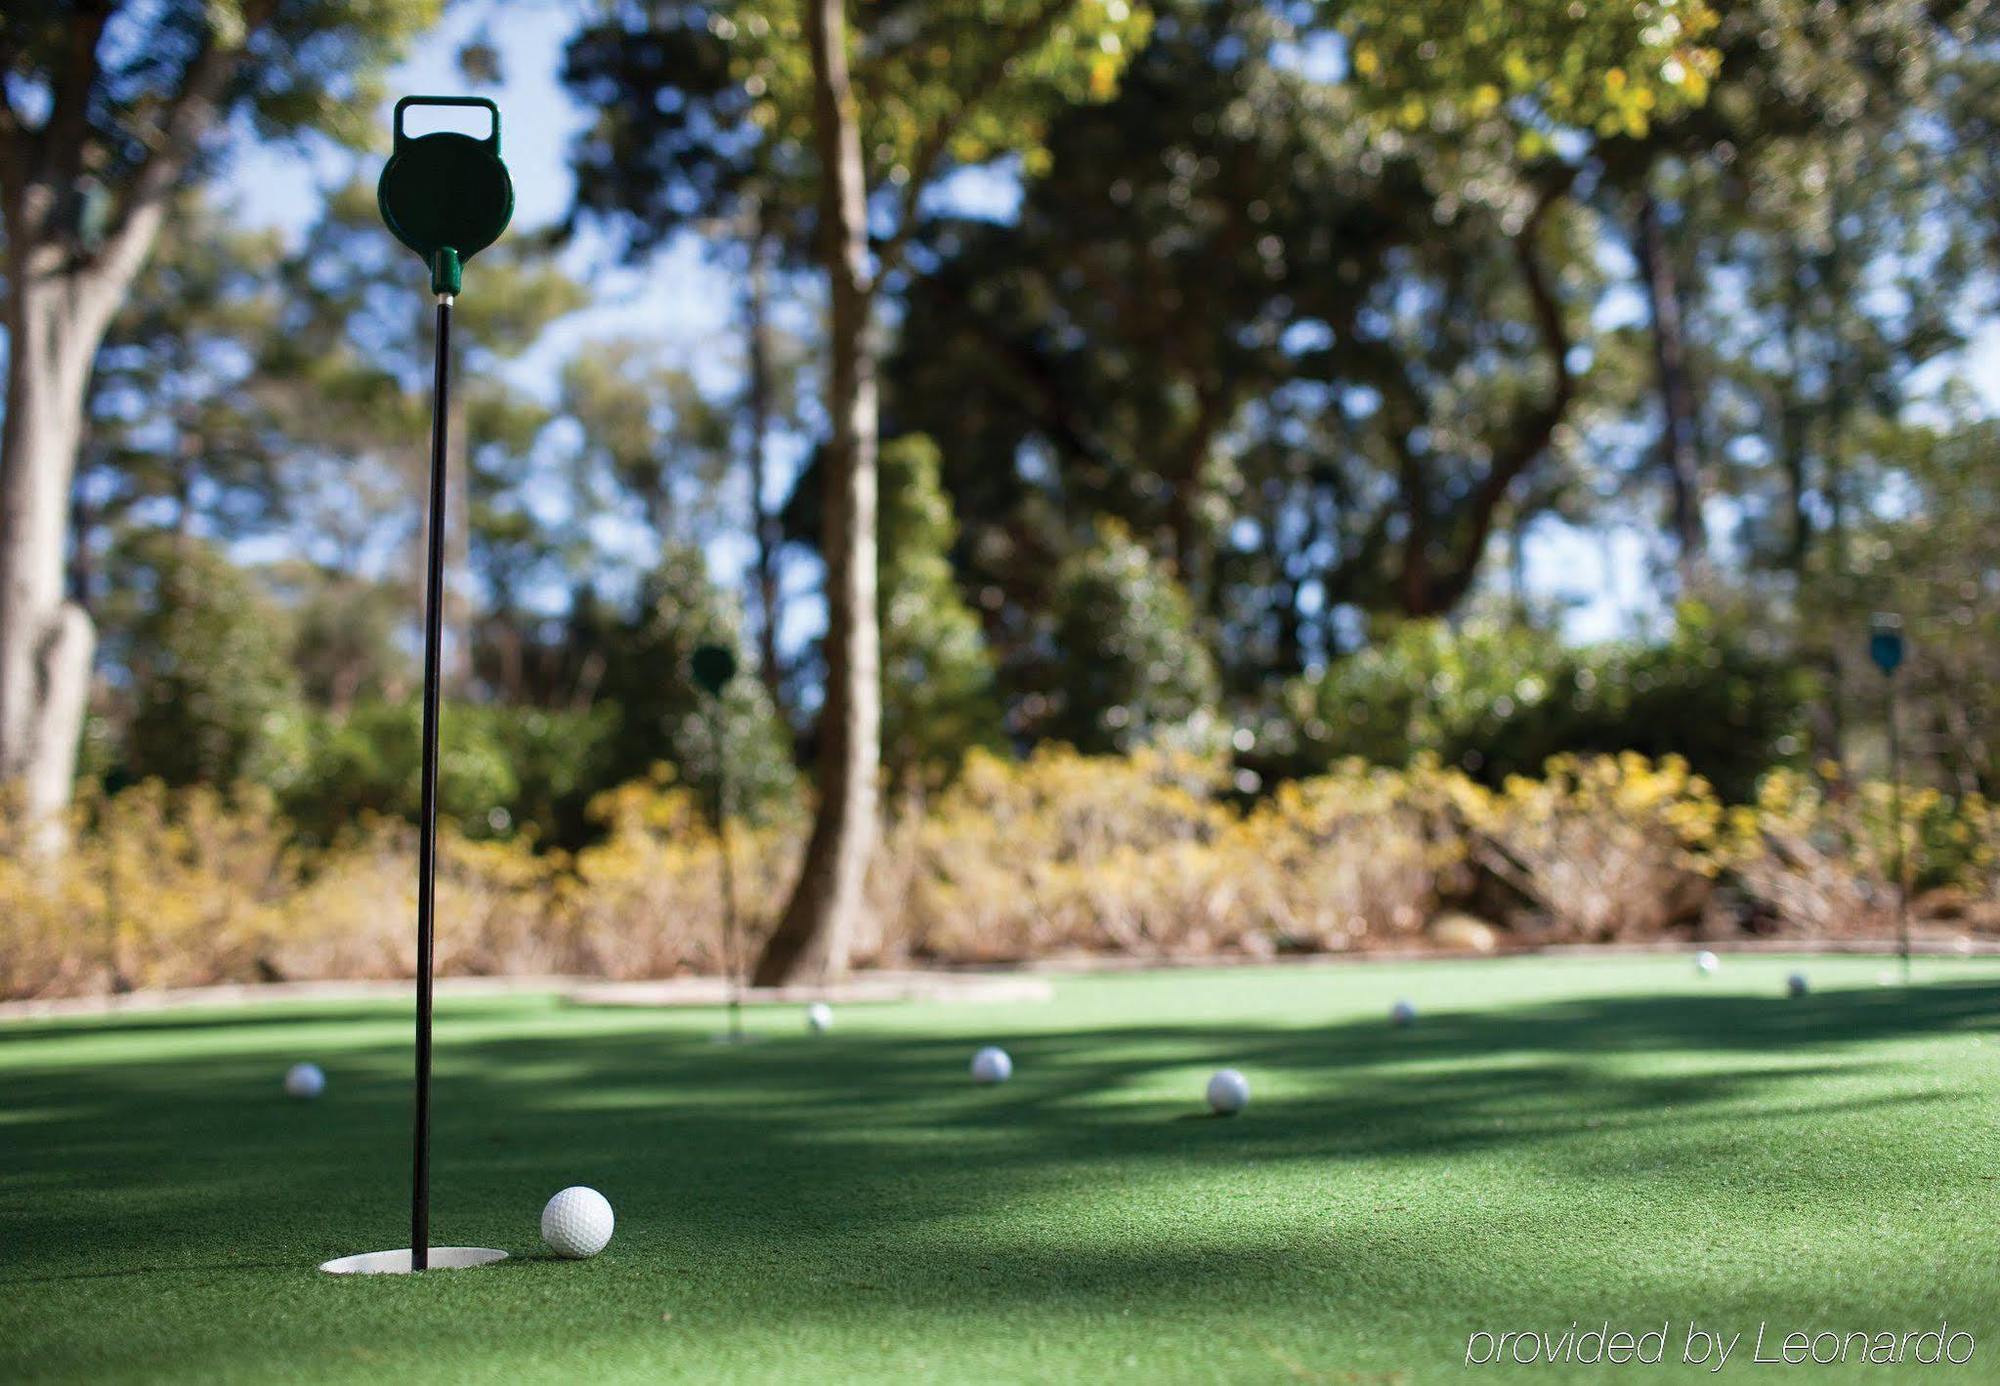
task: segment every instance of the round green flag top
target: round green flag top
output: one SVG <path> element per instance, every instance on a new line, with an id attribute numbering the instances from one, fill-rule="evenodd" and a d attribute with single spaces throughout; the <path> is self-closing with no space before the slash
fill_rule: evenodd
<path id="1" fill-rule="evenodd" d="M 392 153 L 378 183 L 378 206 L 383 219 L 397 239 L 419 255 L 430 269 L 433 293 L 454 296 L 460 292 L 462 263 L 497 240 L 511 218 L 514 200 L 511 179 L 500 155 L 500 115 L 493 100 L 475 97 L 410 96 L 398 101 L 394 109 Z M 481 107 L 493 117 L 490 135 L 483 139 L 455 132 L 439 132 L 410 138 L 404 131 L 404 111 L 412 107 Z"/>
<path id="2" fill-rule="evenodd" d="M 726 646 L 706 644 L 694 650 L 690 661 L 691 671 L 698 686 L 711 696 L 719 696 L 722 690 L 735 675 L 737 667 L 736 656 Z"/>

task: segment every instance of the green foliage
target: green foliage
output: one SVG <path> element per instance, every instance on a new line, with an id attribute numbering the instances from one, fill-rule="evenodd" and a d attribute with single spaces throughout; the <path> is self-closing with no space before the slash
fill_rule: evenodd
<path id="1" fill-rule="evenodd" d="M 580 208 L 612 218 L 634 245 L 650 244 L 693 219 L 734 217 L 746 191 L 783 209 L 814 206 L 812 73 L 803 6 L 784 0 L 716 0 L 696 7 L 673 0 L 604 0 L 599 17 L 571 40 L 563 78 L 599 116 L 576 147 Z M 1067 104 L 1106 99 L 1151 27 L 1151 8 L 1132 0 L 890 0 L 849 6 L 850 64 L 867 186 L 898 190 L 906 233 L 917 195 L 946 169 L 1017 155 L 1031 173 L 1046 165 L 1042 139 L 1051 116 Z"/>
<path id="2" fill-rule="evenodd" d="M 713 704 L 694 682 L 689 660 L 703 644 L 723 644 L 737 651 L 739 670 L 751 667 L 742 653 L 738 613 L 714 587 L 699 549 L 673 544 L 644 583 L 635 615 L 609 634 L 601 696 L 617 705 L 620 714 L 610 753 L 614 781 L 643 776 L 656 762 L 673 766 L 681 780 L 713 796 L 726 758 L 731 800 L 739 811 L 756 815 L 794 794 L 797 786 L 786 730 L 758 680 L 740 674 Z"/>
<path id="3" fill-rule="evenodd" d="M 1909 660 L 1895 679 L 1906 752 L 1937 762 L 1943 782 L 2000 796 L 2000 605 L 1993 598 L 2000 585 L 2000 492 L 2000 422 L 1963 418 L 1933 423 L 1883 423 L 1857 430 L 1851 444 L 1872 488 L 1893 489 L 1900 502 L 1896 513 L 1871 516 L 1852 533 L 1844 553 L 1825 549 L 1815 554 L 1810 572 L 1814 602 L 1801 623 L 1816 646 L 1829 652 L 1828 666 L 1839 673 L 1846 706 L 1868 717 L 1879 713 L 1886 693 L 1882 676 L 1864 655 L 1870 619 L 1876 611 L 1901 614 L 1909 642 Z M 1858 763 L 1872 773 L 1887 774 L 1886 736 L 1864 746 Z"/>
<path id="4" fill-rule="evenodd" d="M 82 5 L 62 0 L 16 0 L 7 7 L 5 52 L 8 78 L 87 96 L 89 125 L 84 163 L 100 181 L 116 186 L 161 152 L 159 127 L 202 68 L 220 59 L 226 77 L 217 105 L 264 139 L 285 139 L 307 132 L 358 148 L 382 147 L 388 140 L 378 115 L 388 95 L 383 73 L 405 53 L 409 41 L 437 24 L 446 0 L 405 0 L 358 4 L 345 0 L 292 0 L 255 4 L 209 0 L 154 0 Z M 49 80 L 55 74 L 92 83 L 86 95 Z M 78 72 L 78 39 L 89 38 L 90 67 Z"/>
<path id="5" fill-rule="evenodd" d="M 270 773 L 270 758 L 279 750 L 285 719 L 297 703 L 298 689 L 290 663 L 285 619 L 251 574 L 201 542 L 161 537 L 139 546 L 138 561 L 121 569 L 126 577 L 148 579 L 140 604 L 120 642 L 132 682 L 132 712 L 125 738 L 124 773 L 137 778 L 156 777 L 172 785 L 200 783 L 224 786 Z"/>
<path id="6" fill-rule="evenodd" d="M 1188 600 L 1168 570 L 1117 523 L 1100 524 L 1094 543 L 1067 561 L 1057 579 L 1054 608 L 1055 671 L 1052 715 L 1039 730 L 1086 753 L 1137 746 L 1187 724 L 1213 705 L 1218 692 L 1214 663 L 1196 635 Z"/>
<path id="7" fill-rule="evenodd" d="M 341 712 L 360 701 L 397 698 L 415 682 L 416 670 L 407 652 L 397 646 L 397 635 L 412 617 L 408 592 L 398 583 L 373 583 L 315 572 L 303 575 L 292 604 L 292 660 L 312 704 Z"/>
<path id="8" fill-rule="evenodd" d="M 883 759 L 892 784 L 908 788 L 937 784 L 954 772 L 971 747 L 999 747 L 1004 737 L 993 666 L 976 613 L 964 602 L 947 556 L 957 539 L 957 526 L 939 482 L 940 459 L 935 443 L 921 435 L 906 435 L 885 444 L 881 452 L 880 565 L 879 597 L 882 635 Z"/>
<path id="9" fill-rule="evenodd" d="M 1370 103 L 1405 130 L 1491 116 L 1509 102 L 1525 103 L 1542 135 L 1559 126 L 1593 128 L 1601 134 L 1644 135 L 1654 120 L 1703 103 L 1721 58 L 1708 41 L 1718 16 L 1703 0 L 1645 0 L 1632 4 L 1580 4 L 1570 0 L 1350 0 L 1324 6 L 1348 39 L 1356 85 Z"/>
<path id="10" fill-rule="evenodd" d="M 587 811 L 590 799 L 611 783 L 609 748 L 617 711 L 608 705 L 575 713 L 448 702 L 442 710 L 439 789 L 441 818 L 466 837 L 518 839 L 538 847 L 578 847 L 593 834 Z M 297 717 L 289 727 L 288 755 L 274 758 L 263 774 L 302 840 L 325 846 L 375 816 L 416 820 L 421 804 L 421 704 L 407 701 L 364 701 L 345 714 L 312 713 Z"/>
<path id="11" fill-rule="evenodd" d="M 320 717 L 308 724 L 304 762 L 297 772 L 275 785 L 286 812 L 307 842 L 330 843 L 374 814 L 415 820 L 421 807 L 421 705 L 415 701 L 362 703 L 344 717 Z M 439 816 L 472 837 L 499 835 L 510 832 L 522 781 L 488 718 L 475 710 L 451 704 L 441 713 Z"/>
<path id="12" fill-rule="evenodd" d="M 1743 633 L 1690 606 L 1667 642 L 1577 647 L 1533 627 L 1477 625 L 1459 630 L 1443 622 L 1408 622 L 1377 643 L 1287 687 L 1281 724 L 1267 729 L 1257 764 L 1275 774 L 1313 773 L 1348 756 L 1394 766 L 1428 754 L 1496 785 L 1510 775 L 1537 776 L 1557 754 L 1637 752 L 1650 757 L 1680 756 L 1734 803 L 1748 800 L 1762 772 L 1800 754 L 1804 706 L 1815 690 L 1809 677 L 1781 654 L 1758 651 Z"/>
<path id="13" fill-rule="evenodd" d="M 1041 166 L 1040 136 L 1051 111 L 1065 104 L 1108 98 L 1130 53 L 1142 45 L 1151 22 L 1150 7 L 1127 0 L 963 0 L 944 4 L 902 0 L 856 7 L 851 29 L 853 76 L 871 184 L 882 179 L 900 186 L 925 181 L 940 156 L 958 164 L 979 164 L 1008 153 L 1021 155 L 1031 173 Z M 766 0 L 741 0 L 722 21 L 732 27 L 732 70 L 753 98 L 751 120 L 785 140 L 809 145 L 814 114 L 803 6 Z"/>

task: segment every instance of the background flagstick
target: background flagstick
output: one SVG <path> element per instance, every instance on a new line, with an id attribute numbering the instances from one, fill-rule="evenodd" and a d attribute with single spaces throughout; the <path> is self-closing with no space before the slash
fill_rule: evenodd
<path id="1" fill-rule="evenodd" d="M 697 648 L 690 658 L 690 671 L 697 686 L 703 691 L 711 746 L 715 757 L 716 788 L 713 800 L 715 828 L 718 836 L 722 900 L 723 964 L 728 976 L 727 1006 L 729 1019 L 728 1041 L 741 1043 L 744 1038 L 741 1015 L 743 987 L 737 903 L 730 834 L 730 770 L 722 695 L 738 670 L 735 654 L 725 646 L 707 643 Z"/>

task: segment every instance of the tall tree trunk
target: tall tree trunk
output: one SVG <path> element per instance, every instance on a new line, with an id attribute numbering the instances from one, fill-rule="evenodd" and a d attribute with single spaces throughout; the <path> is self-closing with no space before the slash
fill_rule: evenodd
<path id="1" fill-rule="evenodd" d="M 72 488 L 91 368 L 108 324 L 157 240 L 167 202 L 209 129 L 249 37 L 269 19 L 271 0 L 242 7 L 231 43 L 204 31 L 176 90 L 164 95 L 158 129 L 103 231 L 87 245 L 70 207 L 88 163 L 90 93 L 98 79 L 97 48 L 113 12 L 109 3 L 76 8 L 67 30 L 71 50 L 64 76 L 54 84 L 47 122 L 31 133 L 10 118 L 0 130 L 0 220 L 4 220 L 8 357 L 4 427 L 0 427 L 0 789 L 19 792 L 44 850 L 60 851 L 65 843 L 60 813 L 69 801 L 95 646 L 95 627 L 83 607 L 66 598 L 64 588 Z"/>
<path id="2" fill-rule="evenodd" d="M 1671 513 L 1683 592 L 1695 584 L 1706 550 L 1701 468 L 1693 393 L 1689 379 L 1680 290 L 1672 255 L 1662 232 L 1658 203 L 1649 189 L 1640 193 L 1635 244 L 1649 307 L 1662 425 L 1660 452 L 1670 491 Z"/>
<path id="3" fill-rule="evenodd" d="M 879 827 L 880 652 L 876 596 L 878 412 L 871 316 L 874 287 L 868 256 L 865 183 L 855 102 L 849 82 L 843 0 L 807 0 L 815 91 L 815 134 L 823 190 L 822 245 L 830 286 L 828 411 L 834 428 L 824 455 L 824 550 L 829 626 L 826 642 L 826 690 L 820 720 L 819 803 L 801 874 L 781 922 L 754 970 L 759 985 L 782 983 L 816 960 L 827 975 L 844 972 L 862 911 L 865 876 Z"/>
<path id="4" fill-rule="evenodd" d="M 95 645 L 94 625 L 84 609 L 66 596 L 66 545 L 87 381 L 114 299 L 111 285 L 65 272 L 60 246 L 16 243 L 9 258 L 6 309 L 8 357 L 4 429 L 0 429 L 0 787 L 13 786 L 30 818 L 43 821 L 39 839 L 48 850 L 59 850 L 64 842 L 59 816 L 69 800 Z"/>
<path id="5" fill-rule="evenodd" d="M 777 647 L 782 612 L 776 561 L 782 538 L 782 523 L 771 495 L 766 473 L 770 410 L 771 367 L 768 316 L 769 281 L 768 268 L 769 241 L 760 200 L 750 212 L 748 231 L 748 261 L 744 309 L 748 354 L 748 376 L 746 397 L 747 465 L 750 492 L 754 546 L 754 579 L 758 594 L 759 625 L 757 635 L 760 676 L 775 708 L 784 709 L 783 678 Z"/>

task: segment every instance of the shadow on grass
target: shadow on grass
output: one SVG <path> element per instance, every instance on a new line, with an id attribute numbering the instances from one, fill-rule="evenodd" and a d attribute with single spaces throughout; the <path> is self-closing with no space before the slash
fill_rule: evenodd
<path id="1" fill-rule="evenodd" d="M 311 1025 L 363 1022 L 383 1023 L 394 1018 L 388 1007 L 402 1003 L 373 999 L 310 1003 L 278 999 L 255 1001 L 244 1007 L 58 1017 L 0 1025 L 0 1048 L 12 1044 L 101 1035 L 184 1034 L 264 1028 L 278 1030 Z M 529 996 L 451 999 L 439 1006 L 454 1021 L 467 1022 L 522 1018 Z"/>
<path id="2" fill-rule="evenodd" d="M 1802 1080 L 1888 1067 L 1869 1047 L 1880 1042 L 2000 1028 L 2000 985 L 1961 983 L 1913 991 L 1833 990 L 1797 1000 L 1731 995 L 1619 996 L 1430 1015 L 1409 1030 L 1381 1022 L 1122 1025 L 1006 1038 L 1018 1075 L 998 1090 L 969 1084 L 964 1038 L 856 1031 L 722 1048 L 697 1028 L 537 1035 L 543 1012 L 454 1003 L 449 1017 L 517 1015 L 523 1035 L 455 1044 L 440 1057 L 434 1148 L 442 1239 L 525 1249 L 541 1199 L 567 1183 L 592 1183 L 613 1197 L 627 1245 L 667 1254 L 699 1244 L 742 1257 L 787 1255 L 817 1242 L 882 1246 L 1061 1189 L 1084 1173 L 1119 1182 L 1157 1170 L 1226 1177 L 1254 1162 L 1317 1161 L 1327 1166 L 1500 1152 L 1559 1170 L 1589 1168 L 1591 1143 L 1609 1132 L 1653 1131 L 1655 1168 L 1710 1158 L 1709 1141 L 1745 1140 L 1762 1124 L 1955 1100 L 1950 1090 L 1816 1089 Z M 407 1184 L 408 1092 L 385 1074 L 400 1051 L 385 1045 L 345 1051 L 358 1073 L 310 1105 L 278 1096 L 270 1057 L 234 1053 L 177 1063 L 18 1071 L 8 1082 L 10 1156 L 0 1175 L 11 1246 L 0 1286 L 183 1269 L 162 1247 L 227 1270 L 312 1263 L 359 1247 L 394 1244 Z M 1204 1118 L 1200 1080 L 1221 1062 L 1243 1069 L 1259 1089 L 1251 1110 L 1229 1122 Z M 955 1232 L 940 1263 L 956 1275 L 1038 1254 Z M 1092 1274 L 1083 1260 L 1028 1268 L 1056 1288 Z M 289 1012 L 238 1018 L 243 1025 L 301 1023 Z M 146 1022 L 92 1029 L 145 1032 Z M 105 1267 L 78 1271 L 80 1253 Z"/>

